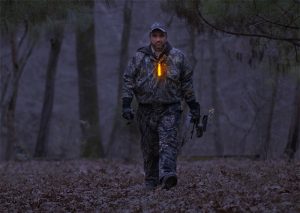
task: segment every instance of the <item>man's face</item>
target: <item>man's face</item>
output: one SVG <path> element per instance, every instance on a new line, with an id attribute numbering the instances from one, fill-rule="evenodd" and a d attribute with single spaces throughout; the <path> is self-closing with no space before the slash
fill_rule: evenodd
<path id="1" fill-rule="evenodd" d="M 164 47 L 167 41 L 167 34 L 163 32 L 160 30 L 155 30 L 151 32 L 150 35 L 151 44 L 156 51 L 161 51 Z"/>

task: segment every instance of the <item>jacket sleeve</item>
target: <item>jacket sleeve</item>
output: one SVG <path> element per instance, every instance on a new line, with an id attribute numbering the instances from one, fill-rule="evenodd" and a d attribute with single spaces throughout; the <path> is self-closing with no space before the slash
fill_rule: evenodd
<path id="1" fill-rule="evenodd" d="M 181 87 L 183 95 L 184 98 L 187 103 L 195 100 L 195 95 L 193 85 L 193 78 L 192 80 L 193 75 L 193 71 L 190 65 L 187 61 L 185 56 L 183 56 L 182 67 L 182 72 Z"/>
<path id="2" fill-rule="evenodd" d="M 127 67 L 124 72 L 123 77 L 122 97 L 124 100 L 124 98 L 128 98 L 132 99 L 134 94 L 133 92 L 134 86 L 134 77 L 136 69 L 136 59 L 137 58 L 133 57 L 132 58 L 129 62 Z"/>

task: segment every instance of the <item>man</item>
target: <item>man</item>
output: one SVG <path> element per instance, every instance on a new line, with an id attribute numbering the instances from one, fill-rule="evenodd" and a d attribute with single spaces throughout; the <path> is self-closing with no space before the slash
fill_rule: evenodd
<path id="1" fill-rule="evenodd" d="M 192 71 L 185 57 L 181 51 L 171 46 L 167 40 L 167 32 L 165 27 L 159 23 L 154 23 L 151 27 L 149 35 L 150 37 L 150 45 L 138 49 L 135 55 L 131 60 L 123 76 L 123 106 L 123 117 L 128 120 L 132 120 L 135 117 L 130 106 L 134 95 L 139 105 L 137 113 L 137 119 L 141 135 L 141 147 L 144 161 L 145 181 L 146 189 L 153 189 L 161 183 L 163 189 L 169 189 L 177 184 L 176 167 L 176 162 L 178 151 L 180 145 L 177 139 L 181 109 L 181 100 L 184 98 L 190 109 L 191 115 L 191 122 L 199 122 L 200 116 L 200 105 L 196 102 L 193 88 L 192 77 Z"/>

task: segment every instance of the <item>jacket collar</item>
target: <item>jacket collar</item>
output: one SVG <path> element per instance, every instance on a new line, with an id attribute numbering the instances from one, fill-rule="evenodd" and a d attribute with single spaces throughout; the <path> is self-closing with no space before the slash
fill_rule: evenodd
<path id="1" fill-rule="evenodd" d="M 160 60 L 164 55 L 168 55 L 172 48 L 172 47 L 169 42 L 166 42 L 166 46 L 161 54 L 160 54 L 159 58 L 156 57 L 154 53 L 153 54 L 151 47 L 151 43 L 150 45 L 139 48 L 137 51 L 140 52 L 145 53 L 143 54 L 148 55 L 156 60 Z"/>

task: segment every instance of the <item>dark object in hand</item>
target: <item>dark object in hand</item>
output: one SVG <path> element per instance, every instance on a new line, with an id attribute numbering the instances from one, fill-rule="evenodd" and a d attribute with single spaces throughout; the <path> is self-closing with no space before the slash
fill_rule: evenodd
<path id="1" fill-rule="evenodd" d="M 202 137 L 204 132 L 206 131 L 208 116 L 209 115 L 204 115 L 202 119 L 202 121 L 200 125 L 196 125 L 196 133 L 197 137 Z"/>
<path id="2" fill-rule="evenodd" d="M 122 117 L 127 120 L 133 120 L 134 119 L 134 115 L 131 109 L 132 108 L 126 108 L 124 109 L 123 110 Z"/>
<path id="3" fill-rule="evenodd" d="M 122 117 L 125 119 L 130 121 L 133 120 L 134 116 L 134 114 L 132 110 L 130 104 L 131 106 L 132 98 L 126 97 L 125 97 L 121 100 L 123 100 L 122 105 Z"/>
<path id="4" fill-rule="evenodd" d="M 196 136 L 198 137 L 202 137 L 204 132 L 206 131 L 207 123 L 208 119 L 208 115 L 204 115 L 202 119 L 202 120 L 201 124 L 200 122 L 196 123 L 193 124 L 193 128 L 191 132 L 191 140 L 194 132 L 195 127 L 196 129 Z"/>
<path id="5" fill-rule="evenodd" d="M 190 109 L 191 119 L 191 123 L 198 124 L 200 120 L 200 104 L 194 100 L 186 103 L 188 104 L 188 105 Z"/>

